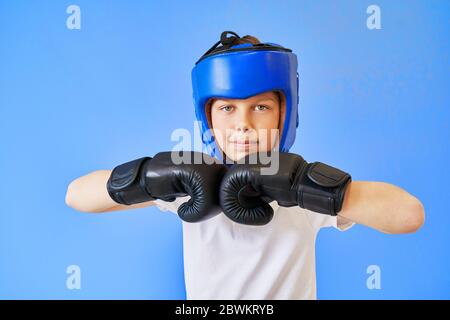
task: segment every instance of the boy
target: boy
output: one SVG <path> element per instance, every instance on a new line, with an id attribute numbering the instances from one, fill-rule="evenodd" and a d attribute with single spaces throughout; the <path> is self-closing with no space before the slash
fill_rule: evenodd
<path id="1" fill-rule="evenodd" d="M 236 185 L 236 170 L 243 170 L 241 176 L 251 180 L 250 167 L 238 164 L 231 166 L 212 164 L 201 163 L 196 165 L 174 165 L 170 153 L 161 153 L 152 158 L 142 158 L 117 167 L 113 172 L 106 170 L 97 171 L 76 180 L 69 185 L 65 203 L 77 210 L 87 212 L 104 212 L 157 205 L 161 210 L 177 213 L 183 220 L 183 240 L 186 289 L 188 299 L 316 299 L 315 266 L 315 241 L 318 231 L 324 227 L 334 227 L 344 232 L 356 222 L 386 233 L 403 233 L 414 232 L 422 226 L 424 219 L 424 207 L 416 198 L 396 186 L 379 182 L 352 181 L 349 175 L 337 169 L 327 166 L 329 177 L 336 174 L 345 178 L 341 184 L 328 187 L 339 196 L 334 197 L 332 192 L 326 198 L 339 206 L 325 209 L 323 202 L 304 198 L 301 204 L 289 203 L 284 198 L 296 187 L 302 186 L 298 179 L 308 179 L 300 169 L 293 170 L 289 165 L 296 163 L 296 168 L 312 168 L 301 157 L 286 153 L 293 144 L 298 123 L 297 109 L 298 99 L 297 59 L 291 50 L 272 43 L 261 44 L 255 37 L 247 36 L 241 38 L 234 32 L 223 32 L 220 40 L 200 58 L 193 70 L 192 76 L 196 114 L 202 125 L 202 139 L 210 156 L 223 160 L 228 159 L 236 162 L 258 152 L 281 151 L 283 155 L 280 168 L 287 171 L 288 182 L 298 181 L 284 190 L 283 184 L 269 185 L 284 178 L 280 172 L 264 182 L 265 186 L 258 185 L 262 178 L 250 182 L 261 190 L 233 194 L 229 187 Z M 313 189 L 324 191 L 324 188 L 312 185 Z M 237 200 L 232 207 L 229 198 Z"/>

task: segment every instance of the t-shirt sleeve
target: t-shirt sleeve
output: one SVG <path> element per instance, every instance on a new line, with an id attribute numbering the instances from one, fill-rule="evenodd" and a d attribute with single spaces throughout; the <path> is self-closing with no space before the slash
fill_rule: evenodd
<path id="1" fill-rule="evenodd" d="M 314 212 L 309 210 L 305 210 L 305 213 L 310 223 L 314 229 L 318 230 L 321 228 L 329 227 L 333 227 L 340 231 L 345 231 L 351 228 L 354 224 L 353 222 L 342 217 L 334 216 L 327 215 Z"/>
<path id="2" fill-rule="evenodd" d="M 190 196 L 186 196 L 184 197 L 180 197 L 171 202 L 165 201 L 158 199 L 154 201 L 157 207 L 162 211 L 168 211 L 177 214 L 177 211 L 180 205 L 185 202 L 189 200 Z"/>

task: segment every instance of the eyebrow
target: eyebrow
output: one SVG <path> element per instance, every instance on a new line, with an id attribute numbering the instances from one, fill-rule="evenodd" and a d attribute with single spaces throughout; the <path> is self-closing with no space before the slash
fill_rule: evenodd
<path id="1" fill-rule="evenodd" d="M 276 102 L 276 100 L 272 98 L 264 98 L 256 101 L 266 101 L 270 100 L 274 102 Z"/>
<path id="2" fill-rule="evenodd" d="M 276 103 L 277 101 L 275 99 L 268 97 L 267 98 L 263 98 L 256 100 L 256 102 L 271 101 Z M 217 99 L 217 100 L 212 103 L 215 104 L 220 104 L 218 103 L 223 104 L 223 103 L 227 104 L 229 103 L 228 101 L 220 99 Z"/>

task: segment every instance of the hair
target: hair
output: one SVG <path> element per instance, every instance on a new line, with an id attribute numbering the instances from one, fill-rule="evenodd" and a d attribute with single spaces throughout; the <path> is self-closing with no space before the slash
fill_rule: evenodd
<path id="1" fill-rule="evenodd" d="M 261 43 L 259 39 L 255 37 L 250 35 L 245 35 L 247 36 L 242 37 L 237 40 L 237 44 L 241 44 L 250 43 L 256 45 L 254 44 L 259 44 Z"/>

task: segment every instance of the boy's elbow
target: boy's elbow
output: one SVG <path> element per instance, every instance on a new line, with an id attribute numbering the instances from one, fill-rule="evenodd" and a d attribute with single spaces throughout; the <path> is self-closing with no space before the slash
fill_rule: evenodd
<path id="1" fill-rule="evenodd" d="M 94 212 L 89 208 L 83 206 L 83 202 L 80 199 L 80 188 L 77 183 L 77 180 L 75 180 L 71 182 L 67 188 L 65 199 L 65 202 L 67 206 L 77 211 L 84 212 Z"/>
<path id="2" fill-rule="evenodd" d="M 424 207 L 422 203 L 417 199 L 413 198 L 407 206 L 406 206 L 404 214 L 405 218 L 403 223 L 404 233 L 413 233 L 419 230 L 423 225 L 425 221 L 425 216 Z"/>
<path id="3" fill-rule="evenodd" d="M 67 188 L 65 199 L 65 202 L 67 206 L 75 209 L 75 201 L 74 197 L 75 191 L 75 181 L 72 181 Z"/>

